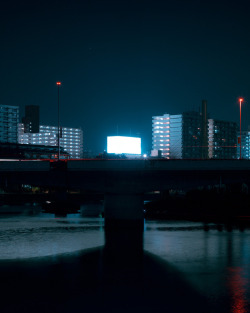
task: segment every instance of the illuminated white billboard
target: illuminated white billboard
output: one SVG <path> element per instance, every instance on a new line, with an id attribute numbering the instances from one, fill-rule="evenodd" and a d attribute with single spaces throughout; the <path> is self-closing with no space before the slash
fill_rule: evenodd
<path id="1" fill-rule="evenodd" d="M 136 137 L 116 136 L 108 136 L 107 139 L 107 152 L 109 153 L 122 154 L 134 154 L 138 155 L 141 154 L 141 138 Z"/>

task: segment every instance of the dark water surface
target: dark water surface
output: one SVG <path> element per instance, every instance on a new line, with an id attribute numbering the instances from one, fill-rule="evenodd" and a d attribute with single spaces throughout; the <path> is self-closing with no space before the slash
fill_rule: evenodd
<path id="1" fill-rule="evenodd" d="M 143 237 L 143 245 L 140 250 L 141 236 L 135 233 L 113 232 L 114 245 L 105 245 L 104 223 L 103 219 L 91 219 L 83 218 L 78 215 L 70 215 L 66 218 L 56 218 L 52 215 L 42 214 L 38 216 L 6 216 L 0 218 L 0 300 L 0 312 L 144 312 L 221 312 L 244 313 L 250 312 L 250 229 L 241 230 L 237 229 L 230 231 L 224 228 L 218 230 L 216 225 L 210 224 L 208 228 L 201 223 L 174 221 L 163 222 L 151 221 L 146 222 Z"/>

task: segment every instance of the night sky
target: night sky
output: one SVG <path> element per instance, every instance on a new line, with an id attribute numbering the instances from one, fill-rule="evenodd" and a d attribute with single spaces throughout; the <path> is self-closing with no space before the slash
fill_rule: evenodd
<path id="1" fill-rule="evenodd" d="M 130 0 L 33 1 L 2 0 L 0 6 L 0 104 L 20 105 L 21 118 L 23 116 L 25 105 L 35 104 L 40 106 L 41 124 L 57 125 L 57 90 L 56 81 L 61 81 L 61 125 L 67 127 L 82 127 L 84 134 L 84 147 L 97 153 L 106 149 L 106 135 L 141 135 L 143 151 L 151 149 L 151 124 L 152 116 L 166 113 L 177 114 L 187 110 L 198 110 L 202 99 L 208 100 L 208 110 L 210 117 L 239 122 L 239 106 L 236 99 L 241 96 L 245 98 L 242 110 L 242 128 L 247 129 L 250 119 L 250 1 L 204 1 L 184 1 Z"/>

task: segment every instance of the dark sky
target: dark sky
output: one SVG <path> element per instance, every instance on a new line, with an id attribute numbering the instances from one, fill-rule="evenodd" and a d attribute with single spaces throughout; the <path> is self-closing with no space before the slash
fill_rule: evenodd
<path id="1" fill-rule="evenodd" d="M 21 117 L 26 104 L 35 104 L 40 106 L 41 120 L 42 124 L 57 125 L 57 92 L 56 81 L 61 81 L 61 126 L 82 127 L 84 134 L 84 147 L 99 153 L 106 148 L 106 135 L 126 135 L 141 135 L 143 150 L 151 149 L 151 120 L 153 115 L 161 115 L 165 113 L 177 114 L 187 110 L 198 110 L 202 99 L 207 99 L 210 117 L 239 122 L 239 106 L 236 99 L 240 96 L 245 98 L 242 110 L 242 126 L 245 130 L 250 122 L 250 7 L 249 1 L 213 1 L 209 0 L 193 1 L 122 0 L 42 1 L 20 1 L 2 0 L 0 6 L 0 103 L 20 106 Z"/>

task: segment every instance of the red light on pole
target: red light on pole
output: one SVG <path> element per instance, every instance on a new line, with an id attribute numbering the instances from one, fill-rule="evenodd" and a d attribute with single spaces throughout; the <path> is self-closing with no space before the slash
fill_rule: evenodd
<path id="1" fill-rule="evenodd" d="M 56 82 L 57 85 L 61 85 L 61 82 Z"/>
<path id="2" fill-rule="evenodd" d="M 243 98 L 239 98 L 240 108 L 240 160 L 241 158 L 241 145 L 242 147 L 241 140 L 242 142 L 241 137 L 241 107 L 243 100 Z"/>

